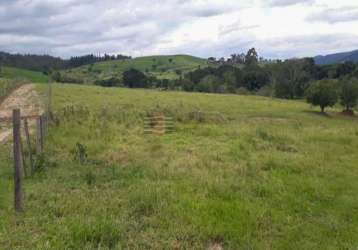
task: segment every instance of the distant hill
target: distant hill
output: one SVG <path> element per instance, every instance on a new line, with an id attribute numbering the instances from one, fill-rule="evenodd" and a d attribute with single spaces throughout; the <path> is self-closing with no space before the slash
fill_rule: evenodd
<path id="1" fill-rule="evenodd" d="M 26 69 L 34 71 L 40 71 L 38 72 L 48 71 L 50 68 L 55 69 L 61 69 L 65 68 L 68 63 L 68 60 L 64 60 L 58 57 L 54 57 L 49 55 L 45 55 L 23 54 L 13 54 L 5 52 L 0 52 L 0 66 L 4 66 L 18 68 Z"/>
<path id="2" fill-rule="evenodd" d="M 3 66 L 19 68 L 42 72 L 47 72 L 51 69 L 58 70 L 67 69 L 98 62 L 128 59 L 132 57 L 119 54 L 117 55 L 110 55 L 106 54 L 97 56 L 92 54 L 71 57 L 70 59 L 65 59 L 48 55 L 22 54 L 13 54 L 5 52 L 0 51 L 0 66 Z"/>
<path id="3" fill-rule="evenodd" d="M 1 77 L 9 79 L 22 78 L 23 78 L 35 83 L 46 83 L 48 80 L 48 76 L 42 73 L 43 72 L 38 72 L 29 70 L 11 67 L 1 67 L 0 76 Z"/>
<path id="4" fill-rule="evenodd" d="M 319 65 L 332 64 L 338 63 L 342 63 L 348 61 L 352 61 L 358 63 L 358 50 L 353 50 L 355 51 L 346 52 L 331 54 L 324 56 L 318 56 L 314 57 L 315 63 Z"/>
<path id="5" fill-rule="evenodd" d="M 156 77 L 160 79 L 178 79 L 182 74 L 190 71 L 202 66 L 203 67 L 207 66 L 207 60 L 205 59 L 187 55 L 168 55 L 166 56 L 150 56 L 134 58 L 133 59 L 117 60 L 101 62 L 61 71 L 61 75 L 66 79 L 67 78 L 70 80 L 81 79 L 87 82 L 92 82 L 97 79 L 103 79 L 113 77 L 117 77 L 121 78 L 123 72 L 131 68 L 139 70 L 150 76 Z"/>

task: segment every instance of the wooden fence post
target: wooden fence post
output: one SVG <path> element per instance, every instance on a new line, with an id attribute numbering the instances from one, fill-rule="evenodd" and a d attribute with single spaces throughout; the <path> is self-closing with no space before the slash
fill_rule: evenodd
<path id="1" fill-rule="evenodd" d="M 15 205 L 15 211 L 20 212 L 22 211 L 22 176 L 21 172 L 22 168 L 21 145 L 21 117 L 20 110 L 18 109 L 14 109 L 13 112 L 13 140 L 14 162 L 14 183 Z"/>
<path id="2" fill-rule="evenodd" d="M 32 150 L 30 136 L 28 122 L 27 118 L 25 118 L 24 121 L 24 128 L 25 134 L 27 145 L 29 152 L 29 156 L 30 170 L 31 176 L 34 172 L 34 164 L 32 156 Z"/>
<path id="3" fill-rule="evenodd" d="M 23 146 L 21 135 L 21 122 L 20 124 L 20 143 L 21 153 L 22 167 L 23 173 L 25 177 L 28 177 L 27 167 L 26 165 Z"/>
<path id="4" fill-rule="evenodd" d="M 36 149 L 37 155 L 39 155 L 43 153 L 43 137 L 42 120 L 41 116 L 37 118 L 37 136 Z"/>

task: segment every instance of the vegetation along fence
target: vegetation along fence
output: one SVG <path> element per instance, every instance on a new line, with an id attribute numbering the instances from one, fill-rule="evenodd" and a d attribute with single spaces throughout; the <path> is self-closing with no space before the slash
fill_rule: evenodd
<path id="1" fill-rule="evenodd" d="M 15 210 L 19 212 L 23 210 L 23 198 L 22 185 L 23 177 L 29 177 L 33 175 L 37 169 L 36 169 L 43 156 L 44 148 L 44 141 L 48 132 L 49 117 L 47 113 L 28 116 L 21 116 L 21 112 L 20 109 L 14 109 L 12 113 L 12 117 L 0 117 L 0 123 L 11 123 L 13 131 L 13 144 L 14 166 L 14 183 L 15 205 Z M 36 133 L 35 142 L 34 146 L 30 136 L 30 129 L 32 123 L 36 124 L 35 129 Z"/>
<path id="2" fill-rule="evenodd" d="M 12 127 L 13 137 L 14 176 L 14 199 L 15 211 L 19 212 L 23 211 L 23 194 L 22 185 L 24 177 L 27 178 L 32 176 L 41 166 L 41 162 L 43 161 L 45 140 L 48 133 L 49 122 L 52 117 L 51 106 L 51 98 L 52 90 L 50 82 L 47 99 L 47 105 L 46 112 L 28 115 L 22 115 L 20 109 L 12 109 L 12 117 L 0 117 L 0 123 L 4 123 Z M 24 83 L 18 83 L 20 84 L 10 87 L 13 89 L 23 84 Z M 30 136 L 34 134 L 34 137 Z M 6 95 L 10 93 L 7 92 Z"/>
<path id="3" fill-rule="evenodd" d="M 15 89 L 26 83 L 28 83 L 26 80 L 22 79 L 1 79 L 0 77 L 0 103 Z"/>

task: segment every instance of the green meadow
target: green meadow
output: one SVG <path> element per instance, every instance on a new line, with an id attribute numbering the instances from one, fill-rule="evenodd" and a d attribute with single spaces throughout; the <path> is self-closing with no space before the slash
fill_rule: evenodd
<path id="1" fill-rule="evenodd" d="M 24 214 L 14 214 L 13 201 L 11 144 L 0 146 L 0 249 L 214 249 L 219 246 L 225 249 L 358 249 L 358 118 L 339 115 L 340 107 L 328 109 L 328 115 L 322 115 L 303 101 L 291 101 L 254 96 L 224 95 L 99 87 L 75 85 L 55 84 L 53 91 L 54 120 L 46 142 L 46 153 L 37 162 L 37 173 L 24 181 Z M 161 112 L 175 121 L 174 133 L 160 135 L 143 134 L 143 119 L 154 112 Z M 44 97 L 47 90 L 46 85 L 38 85 L 38 89 Z"/>
<path id="2" fill-rule="evenodd" d="M 48 80 L 48 76 L 42 73 L 43 72 L 38 72 L 24 69 L 9 67 L 1 67 L 0 77 L 2 77 L 10 79 L 16 79 L 14 78 L 21 79 L 25 79 L 32 82 L 39 83 L 46 83 Z"/>

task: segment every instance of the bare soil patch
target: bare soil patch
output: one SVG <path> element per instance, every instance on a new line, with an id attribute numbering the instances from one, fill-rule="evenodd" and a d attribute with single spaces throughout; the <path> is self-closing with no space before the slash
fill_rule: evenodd
<path id="1" fill-rule="evenodd" d="M 2 118 L 7 118 L 12 116 L 12 110 L 18 108 L 21 110 L 21 115 L 24 116 L 38 115 L 43 113 L 43 107 L 38 94 L 35 89 L 35 85 L 31 84 L 27 84 L 18 88 L 11 93 L 0 105 L 0 144 L 5 143 L 10 138 L 12 133 L 11 124 L 8 122 L 1 122 Z"/>

